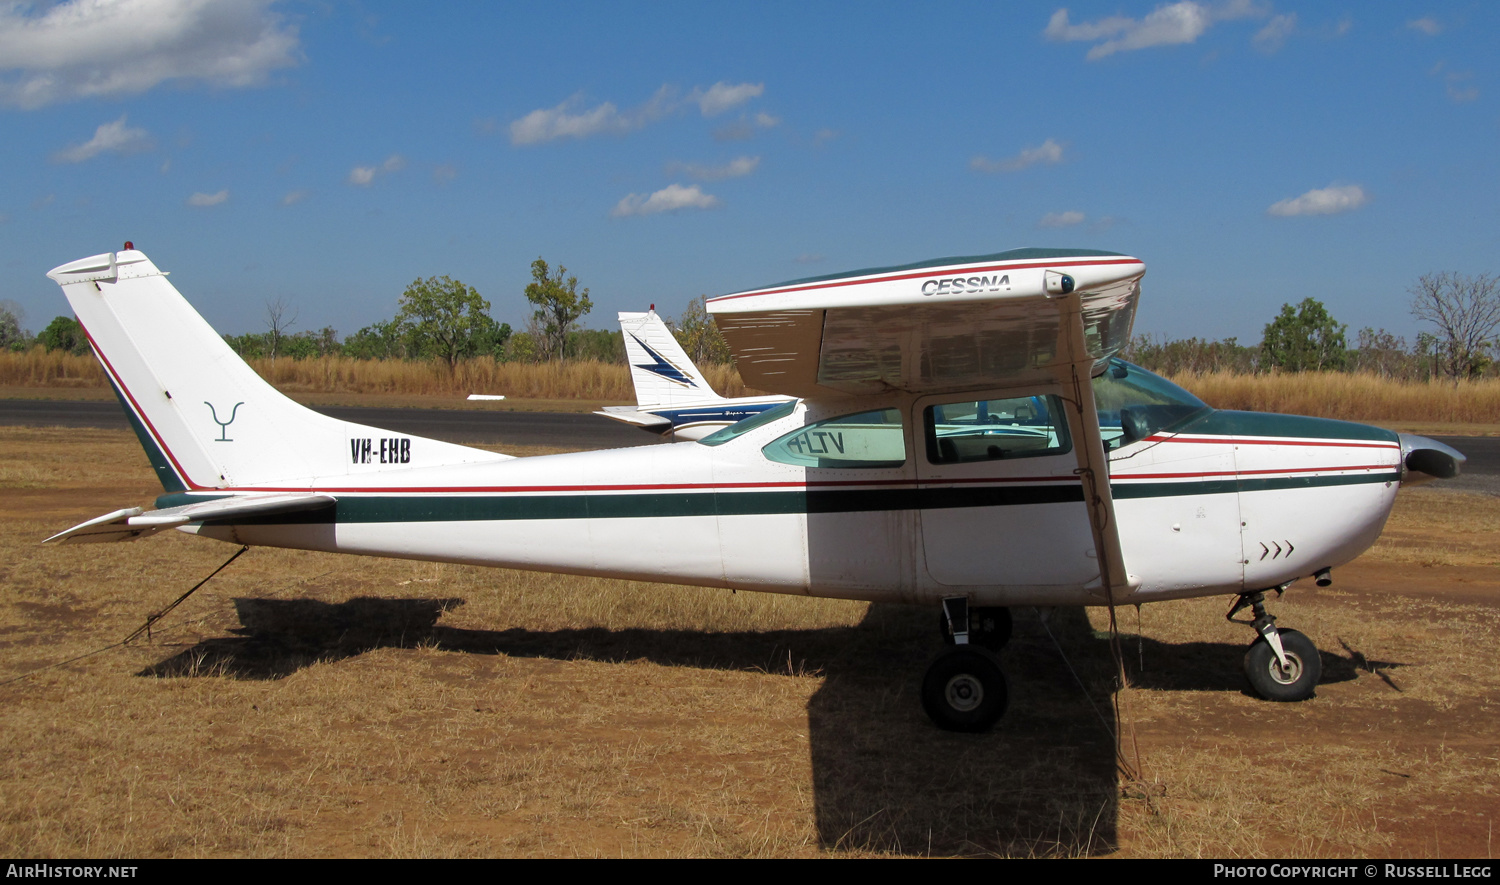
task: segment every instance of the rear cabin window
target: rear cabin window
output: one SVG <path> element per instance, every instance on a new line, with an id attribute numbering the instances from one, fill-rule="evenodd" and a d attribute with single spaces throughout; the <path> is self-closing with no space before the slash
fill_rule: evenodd
<path id="1" fill-rule="evenodd" d="M 769 460 L 799 466 L 829 468 L 893 468 L 905 464 L 905 440 L 900 410 L 892 408 L 859 413 L 826 420 L 805 426 L 763 447 L 762 452 Z"/>
<path id="2" fill-rule="evenodd" d="M 924 426 L 928 460 L 934 464 L 953 464 L 1063 454 L 1072 450 L 1059 398 L 1050 395 L 979 401 L 965 401 L 933 405 L 924 409 Z"/>

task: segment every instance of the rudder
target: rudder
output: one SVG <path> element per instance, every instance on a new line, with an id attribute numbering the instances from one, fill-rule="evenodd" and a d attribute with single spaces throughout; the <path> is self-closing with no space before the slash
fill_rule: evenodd
<path id="1" fill-rule="evenodd" d="M 385 469 L 505 459 L 502 455 L 353 424 L 324 416 L 285 397 L 257 375 L 189 304 L 142 252 L 131 250 L 93 256 L 60 266 L 47 275 L 60 284 L 167 491 L 223 489 L 272 483 L 304 487 L 315 479 Z M 399 439 L 391 459 L 373 459 L 361 446 Z"/>

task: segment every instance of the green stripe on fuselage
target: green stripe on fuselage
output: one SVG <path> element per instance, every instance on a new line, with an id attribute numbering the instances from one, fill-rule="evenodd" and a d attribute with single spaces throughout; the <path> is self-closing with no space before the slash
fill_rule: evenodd
<path id="1" fill-rule="evenodd" d="M 1183 426 L 1171 428 L 1176 433 L 1213 435 L 1344 441 L 1386 442 L 1399 445 L 1399 435 L 1393 431 L 1368 425 L 1338 420 L 1305 416 L 1241 411 L 1215 410 Z"/>
<path id="2" fill-rule="evenodd" d="M 226 520 L 222 524 L 255 525 L 290 524 L 360 524 L 575 519 L 651 518 L 933 510 L 1082 502 L 1083 494 L 1079 484 L 1011 487 L 737 492 L 695 492 L 553 495 L 368 495 L 341 497 L 334 507 L 313 511 Z M 1112 482 L 1111 487 L 1115 500 L 1300 489 L 1400 481 L 1396 471 L 1366 474 L 1162 482 Z M 198 496 L 172 496 L 173 505 L 206 498 Z"/>
<path id="3" fill-rule="evenodd" d="M 226 520 L 222 524 L 253 525 L 283 524 L 376 523 L 687 517 L 941 509 L 1077 502 L 1084 500 L 1080 484 L 1019 487 L 731 492 L 546 495 L 376 495 L 340 497 L 334 507 L 315 511 Z"/>
<path id="4" fill-rule="evenodd" d="M 1114 500 L 1145 498 L 1275 491 L 1395 482 L 1401 481 L 1399 471 L 1363 474 L 1345 474 L 1326 476 L 1297 476 L 1266 478 L 1252 477 L 1248 478 L 1169 482 L 1111 482 L 1111 490 Z"/>

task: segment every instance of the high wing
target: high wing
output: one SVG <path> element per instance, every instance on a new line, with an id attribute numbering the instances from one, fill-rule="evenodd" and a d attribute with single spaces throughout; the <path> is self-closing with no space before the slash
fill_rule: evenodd
<path id="1" fill-rule="evenodd" d="M 719 297 L 706 302 L 748 385 L 807 398 L 856 397 L 901 392 L 921 394 L 1040 384 L 1060 385 L 1079 438 L 1075 451 L 1091 530 L 1098 552 L 1099 585 L 1110 602 L 1138 581 L 1127 570 L 1109 479 L 1110 471 L 1090 381 L 1128 341 L 1145 266 L 1139 259 L 1117 253 L 1086 250 L 1020 249 L 984 256 L 958 257 L 809 279 Z"/>
<path id="2" fill-rule="evenodd" d="M 1023 249 L 984 256 L 953 258 L 802 280 L 718 297 L 706 302 L 748 386 L 803 397 L 873 394 L 893 390 L 929 392 L 982 388 L 1003 380 L 1022 384 L 1055 379 L 1054 369 L 1066 362 L 1064 341 L 1071 333 L 1060 324 L 1059 298 L 1077 294 L 1088 356 L 1098 369 L 1128 341 L 1145 264 L 1122 254 L 1087 250 Z"/>
<path id="3" fill-rule="evenodd" d="M 138 507 L 118 510 L 85 522 L 46 539 L 45 543 L 96 543 L 128 541 L 151 535 L 163 530 L 191 524 L 248 517 L 259 517 L 315 510 L 333 506 L 337 499 L 332 495 L 311 492 L 234 496 L 148 511 Z"/>

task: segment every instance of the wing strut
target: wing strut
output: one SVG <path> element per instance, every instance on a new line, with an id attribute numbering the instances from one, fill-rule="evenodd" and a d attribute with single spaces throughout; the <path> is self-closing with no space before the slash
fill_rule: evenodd
<path id="1" fill-rule="evenodd" d="M 1103 596 L 1111 605 L 1123 601 L 1133 588 L 1124 560 L 1109 480 L 1109 465 L 1102 438 L 1091 379 L 1091 372 L 1097 357 L 1089 352 L 1080 295 L 1075 291 L 1055 297 L 1060 312 L 1058 352 L 1061 357 L 1057 364 L 1062 383 L 1073 393 L 1068 402 L 1074 412 L 1072 424 L 1075 437 L 1080 443 L 1075 448 L 1096 550 Z"/>
<path id="2" fill-rule="evenodd" d="M 1060 313 L 1058 352 L 1064 358 L 1059 367 L 1063 383 L 1073 392 L 1068 401 L 1074 412 L 1073 428 L 1080 445 L 1075 446 L 1094 541 L 1103 593 L 1109 612 L 1112 655 L 1116 665 L 1121 688 L 1113 693 L 1115 751 L 1117 767 L 1131 781 L 1139 781 L 1141 768 L 1138 746 L 1134 765 L 1126 756 L 1122 740 L 1121 692 L 1127 684 L 1116 620 L 1116 605 L 1131 594 L 1139 582 L 1132 581 L 1126 569 L 1109 479 L 1109 465 L 1100 429 L 1091 373 L 1096 357 L 1089 352 L 1080 296 L 1073 290 L 1056 297 Z"/>

